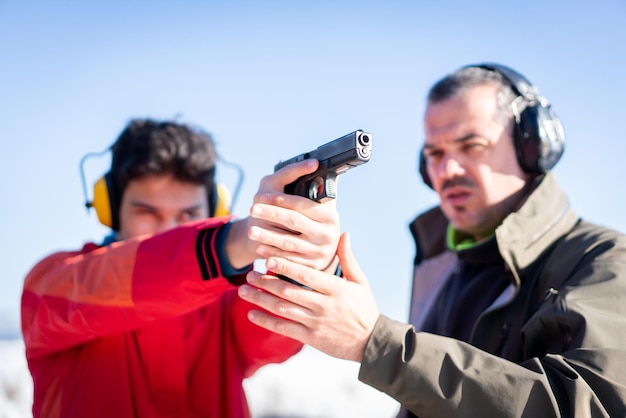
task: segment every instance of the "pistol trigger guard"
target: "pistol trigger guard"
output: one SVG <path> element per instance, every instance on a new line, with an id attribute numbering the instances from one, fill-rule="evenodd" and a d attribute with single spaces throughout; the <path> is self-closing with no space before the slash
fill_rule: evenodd
<path id="1" fill-rule="evenodd" d="M 308 198 L 312 200 L 317 201 L 325 196 L 325 188 L 326 190 L 324 178 L 320 176 L 316 176 L 310 181 L 308 189 Z"/>

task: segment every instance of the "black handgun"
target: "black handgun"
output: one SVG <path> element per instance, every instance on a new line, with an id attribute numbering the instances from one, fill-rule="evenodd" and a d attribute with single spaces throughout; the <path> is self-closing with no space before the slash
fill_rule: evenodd
<path id="1" fill-rule="evenodd" d="M 358 130 L 325 144 L 312 151 L 304 153 L 276 164 L 273 171 L 277 171 L 287 165 L 309 159 L 317 159 L 319 163 L 318 169 L 313 173 L 301 177 L 284 187 L 285 193 L 302 196 L 320 202 L 336 198 L 337 194 L 336 184 L 337 176 L 352 168 L 356 167 L 369 161 L 371 156 L 372 148 L 372 138 L 371 134 Z M 281 274 L 276 275 L 281 279 L 305 288 L 310 289 L 294 280 Z"/>
<path id="2" fill-rule="evenodd" d="M 276 164 L 273 171 L 277 171 L 287 165 L 309 159 L 316 159 L 320 162 L 318 169 L 313 173 L 301 177 L 284 187 L 284 191 L 289 194 L 302 196 L 320 202 L 336 198 L 336 182 L 337 176 L 352 168 L 368 162 L 371 156 L 372 148 L 372 134 L 357 130 L 351 133 L 327 143 L 312 151 L 304 153 Z"/>

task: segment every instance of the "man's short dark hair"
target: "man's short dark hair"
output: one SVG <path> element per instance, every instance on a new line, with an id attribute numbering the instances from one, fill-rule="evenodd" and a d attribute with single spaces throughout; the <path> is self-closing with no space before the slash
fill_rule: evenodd
<path id="1" fill-rule="evenodd" d="M 439 80 L 431 87 L 427 98 L 429 103 L 438 103 L 456 96 L 471 88 L 484 85 L 494 85 L 498 87 L 498 106 L 499 110 L 498 114 L 503 124 L 513 117 L 511 104 L 518 95 L 513 89 L 511 82 L 499 73 L 491 70 L 479 67 L 467 66 L 469 67 L 463 67 Z"/>
<path id="2" fill-rule="evenodd" d="M 176 180 L 207 186 L 209 191 L 213 187 L 216 161 L 217 157 L 211 135 L 186 125 L 170 121 L 157 121 L 149 119 L 132 119 L 111 147 L 112 155 L 111 173 L 120 197 L 131 180 L 154 175 L 172 175 Z"/>

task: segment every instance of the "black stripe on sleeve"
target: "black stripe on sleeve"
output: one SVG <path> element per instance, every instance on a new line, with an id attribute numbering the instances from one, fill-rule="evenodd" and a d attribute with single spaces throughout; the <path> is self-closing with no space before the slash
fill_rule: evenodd
<path id="1" fill-rule="evenodd" d="M 216 257 L 212 250 L 212 246 L 211 244 L 216 232 L 216 228 L 200 230 L 197 238 L 195 247 L 196 255 L 203 280 L 209 280 L 219 276 Z"/>

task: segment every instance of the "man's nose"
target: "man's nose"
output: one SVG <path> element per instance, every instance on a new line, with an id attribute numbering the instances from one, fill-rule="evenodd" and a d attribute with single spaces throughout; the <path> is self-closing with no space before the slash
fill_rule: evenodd
<path id="1" fill-rule="evenodd" d="M 179 224 L 178 220 L 174 217 L 169 217 L 161 220 L 158 227 L 158 233 L 166 231 L 170 229 L 172 229 L 178 226 Z"/>
<path id="2" fill-rule="evenodd" d="M 437 167 L 437 176 L 444 180 L 452 178 L 457 177 L 464 174 L 465 170 L 459 159 L 453 156 L 445 156 L 439 163 Z"/>

